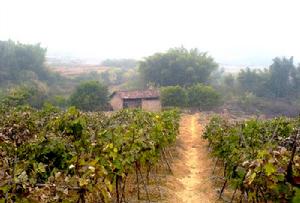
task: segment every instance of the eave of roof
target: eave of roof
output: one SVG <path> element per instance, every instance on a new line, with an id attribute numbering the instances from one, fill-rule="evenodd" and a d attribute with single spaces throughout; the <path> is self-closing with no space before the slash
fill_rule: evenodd
<path id="1" fill-rule="evenodd" d="M 111 98 L 115 95 L 119 95 L 121 99 L 155 99 L 160 97 L 160 94 L 158 90 L 135 90 L 133 91 L 120 91 L 112 92 L 114 93 L 110 96 Z"/>

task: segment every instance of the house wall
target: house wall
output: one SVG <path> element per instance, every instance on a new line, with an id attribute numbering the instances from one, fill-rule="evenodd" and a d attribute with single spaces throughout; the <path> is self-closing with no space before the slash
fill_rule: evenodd
<path id="1" fill-rule="evenodd" d="M 152 111 L 154 112 L 161 111 L 161 103 L 159 99 L 150 99 L 152 100 L 143 99 L 142 102 L 142 109 L 148 111 Z"/>
<path id="2" fill-rule="evenodd" d="M 123 99 L 123 108 L 141 108 L 142 106 L 142 99 Z"/>
<path id="3" fill-rule="evenodd" d="M 123 107 L 123 101 L 118 95 L 114 95 L 111 100 L 110 103 L 114 111 L 119 110 L 121 110 Z"/>

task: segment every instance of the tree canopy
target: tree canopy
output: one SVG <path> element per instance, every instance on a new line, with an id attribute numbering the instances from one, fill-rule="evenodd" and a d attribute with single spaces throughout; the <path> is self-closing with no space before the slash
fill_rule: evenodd
<path id="1" fill-rule="evenodd" d="M 87 81 L 89 82 L 84 82 L 82 83 L 78 86 L 70 97 L 70 104 L 78 108 L 79 109 L 86 111 L 91 111 L 100 110 L 104 108 L 107 104 L 108 98 L 108 92 L 107 87 L 96 81 Z"/>
<path id="2" fill-rule="evenodd" d="M 290 59 L 284 58 L 280 58 L 276 57 L 278 58 L 273 59 L 273 63 L 270 67 L 269 69 L 270 75 L 270 88 L 273 93 L 275 97 L 284 97 L 288 95 L 292 87 L 292 71 L 296 69 L 293 63 L 293 57 L 289 58 Z"/>
<path id="3" fill-rule="evenodd" d="M 144 61 L 140 62 L 139 70 L 143 78 L 146 83 L 153 83 L 160 86 L 174 86 L 178 85 L 183 86 L 189 86 L 198 83 L 206 83 L 208 80 L 211 73 L 219 67 L 212 57 L 208 56 L 207 53 L 202 53 L 195 49 L 188 50 L 182 47 L 180 48 L 174 48 L 169 50 L 165 53 L 157 53 L 151 56 L 147 57 Z"/>
<path id="4" fill-rule="evenodd" d="M 11 83 L 24 82 L 24 79 L 28 78 L 37 77 L 43 79 L 48 75 L 47 71 L 44 66 L 46 49 L 41 48 L 39 44 L 33 45 L 27 45 L 19 43 L 16 43 L 12 41 L 0 41 L 0 83 L 6 84 L 9 82 Z"/>
<path id="5" fill-rule="evenodd" d="M 260 70 L 252 70 L 249 68 L 245 68 L 247 69 L 242 69 L 238 74 L 237 78 L 239 85 L 240 90 L 243 92 L 251 92 L 256 94 L 257 96 L 260 92 L 265 87 L 263 87 L 267 81 L 268 76 L 262 71 Z"/>
<path id="6" fill-rule="evenodd" d="M 258 96 L 264 97 L 283 98 L 289 96 L 297 96 L 297 92 L 300 87 L 300 67 L 296 68 L 293 63 L 293 57 L 289 58 L 281 58 L 277 57 L 273 59 L 273 63 L 267 69 L 261 70 L 252 70 L 248 68 L 239 72 L 237 79 L 239 87 L 242 92 L 251 92 Z"/>

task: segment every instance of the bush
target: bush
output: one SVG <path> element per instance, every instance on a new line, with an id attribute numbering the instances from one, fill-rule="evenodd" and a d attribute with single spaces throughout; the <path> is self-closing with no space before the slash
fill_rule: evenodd
<path id="1" fill-rule="evenodd" d="M 199 109 L 202 110 L 209 110 L 217 106 L 221 103 L 221 97 L 219 93 L 213 88 L 209 86 L 207 86 L 200 84 L 196 84 L 198 85 L 191 86 L 191 87 L 187 89 L 188 100 L 188 104 L 190 107 L 194 107 Z"/>
<path id="2" fill-rule="evenodd" d="M 6 96 L 2 99 L 6 106 L 18 106 L 27 105 L 31 106 L 35 108 L 41 108 L 46 100 L 48 96 L 47 92 L 47 88 L 41 85 L 37 84 L 34 85 L 30 85 L 16 86 L 10 89 L 9 90 Z"/>
<path id="3" fill-rule="evenodd" d="M 179 86 L 171 86 L 167 87 L 163 87 L 161 90 L 161 101 L 163 106 L 174 107 L 181 107 L 186 106 L 187 102 L 187 95 L 185 89 Z"/>
<path id="4" fill-rule="evenodd" d="M 101 110 L 107 105 L 108 97 L 108 92 L 107 87 L 96 81 L 90 81 L 88 82 L 84 82 L 79 85 L 75 90 L 73 94 L 70 97 L 70 104 L 84 111 L 88 111 Z"/>
<path id="5" fill-rule="evenodd" d="M 46 103 L 50 104 L 56 107 L 65 108 L 68 106 L 68 101 L 66 97 L 59 95 L 54 95 L 52 96 L 48 99 Z"/>

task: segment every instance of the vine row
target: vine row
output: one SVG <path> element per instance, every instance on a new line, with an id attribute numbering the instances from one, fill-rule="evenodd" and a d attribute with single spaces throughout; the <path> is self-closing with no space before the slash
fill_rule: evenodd
<path id="1" fill-rule="evenodd" d="M 203 137 L 208 140 L 211 153 L 215 160 L 215 168 L 222 163 L 222 175 L 221 180 L 224 180 L 220 193 L 220 199 L 226 188 L 230 188 L 232 195 L 228 201 L 232 202 L 235 200 L 242 202 L 267 202 L 271 201 L 278 202 L 300 201 L 300 160 L 299 151 L 300 129 L 300 119 L 291 119 L 283 117 L 267 120 L 260 120 L 254 119 L 241 122 L 231 123 L 219 117 L 214 117 L 207 126 Z"/>
<path id="2" fill-rule="evenodd" d="M 129 174 L 136 174 L 137 194 L 140 199 L 140 184 L 146 190 L 148 202 L 150 198 L 145 184 L 147 175 L 142 174 L 142 167 L 149 169 L 160 161 L 169 165 L 167 157 L 167 148 L 175 141 L 179 126 L 179 113 L 174 110 L 157 113 L 145 112 L 141 110 L 123 110 L 108 116 L 98 112 L 83 113 L 73 108 L 63 111 L 59 110 L 54 107 L 48 106 L 42 110 L 38 110 L 28 107 L 8 108 L 0 110 L 1 115 L 0 126 L 0 202 L 126 202 L 126 194 L 127 178 Z"/>

